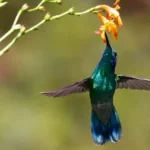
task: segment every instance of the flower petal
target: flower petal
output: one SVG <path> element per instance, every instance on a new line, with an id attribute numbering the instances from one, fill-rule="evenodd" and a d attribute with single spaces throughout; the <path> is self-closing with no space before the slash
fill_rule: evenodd
<path id="1" fill-rule="evenodd" d="M 116 40 L 118 36 L 118 31 L 116 25 L 114 23 L 112 26 L 113 37 L 114 36 Z"/>
<path id="2" fill-rule="evenodd" d="M 114 4 L 115 7 L 120 1 L 121 0 L 116 0 Z"/>
<path id="3" fill-rule="evenodd" d="M 119 12 L 114 8 L 111 7 L 107 5 L 100 5 L 99 8 L 103 9 L 107 12 L 109 16 L 111 16 L 115 18 L 119 16 Z M 117 8 L 118 8 L 118 7 L 117 6 Z"/>
<path id="4" fill-rule="evenodd" d="M 104 43 L 106 43 L 105 31 L 104 30 L 101 34 L 101 37 Z"/>
<path id="5" fill-rule="evenodd" d="M 100 26 L 99 30 L 103 31 L 107 29 L 106 25 L 102 25 L 104 26 Z"/>
<path id="6" fill-rule="evenodd" d="M 107 18 L 103 16 L 99 13 L 98 12 L 98 16 L 103 23 L 104 24 L 105 24 L 110 21 L 107 19 Z"/>
<path id="7" fill-rule="evenodd" d="M 106 25 L 108 32 L 111 33 L 112 32 L 112 28 L 111 23 L 110 23 Z"/>
<path id="8" fill-rule="evenodd" d="M 101 31 L 97 30 L 99 31 L 95 31 L 95 34 L 100 35 L 104 43 L 106 43 L 105 32 L 106 31 Z"/>
<path id="9" fill-rule="evenodd" d="M 122 8 L 118 5 L 116 5 L 114 9 L 117 10 L 121 9 Z"/>
<path id="10" fill-rule="evenodd" d="M 101 31 L 98 30 L 94 32 L 96 33 L 94 34 L 101 35 Z"/>
<path id="11" fill-rule="evenodd" d="M 122 20 L 120 16 L 119 15 L 116 19 L 116 21 L 120 28 L 123 24 Z"/>

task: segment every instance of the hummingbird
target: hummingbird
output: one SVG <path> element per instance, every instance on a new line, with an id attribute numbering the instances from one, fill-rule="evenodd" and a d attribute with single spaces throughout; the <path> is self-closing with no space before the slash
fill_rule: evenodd
<path id="1" fill-rule="evenodd" d="M 119 141 L 122 135 L 122 131 L 121 124 L 118 114 L 113 103 L 113 99 L 115 92 L 116 89 L 129 89 L 146 90 L 150 90 L 150 79 L 134 77 L 132 76 L 123 75 L 119 75 L 115 73 L 115 69 L 117 62 L 117 54 L 112 48 L 106 33 L 105 32 L 106 43 L 106 47 L 102 55 L 102 57 L 94 71 L 91 75 L 91 76 L 73 84 L 60 89 L 48 92 L 41 92 L 41 94 L 52 97 L 59 97 L 64 96 L 75 93 L 89 92 L 89 94 L 91 105 L 91 132 L 93 140 L 96 144 L 101 145 L 106 144 L 104 143 L 110 142 L 115 143 Z"/>

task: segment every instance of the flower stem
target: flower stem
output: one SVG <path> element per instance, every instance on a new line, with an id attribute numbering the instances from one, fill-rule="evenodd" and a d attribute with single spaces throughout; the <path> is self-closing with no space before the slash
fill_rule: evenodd
<path id="1" fill-rule="evenodd" d="M 0 42 L 1 42 L 14 32 L 14 29 L 12 28 L 0 38 Z"/>
<path id="2" fill-rule="evenodd" d="M 20 17 L 24 10 L 22 9 L 21 8 L 18 12 L 12 25 L 12 28 L 16 25 Z M 23 7 L 23 6 L 22 5 L 22 7 Z"/>
<path id="3" fill-rule="evenodd" d="M 21 28 L 16 28 L 17 23 L 19 19 L 22 14 L 26 9 L 24 9 L 28 7 L 24 7 L 28 5 L 24 4 L 18 12 L 12 25 L 12 26 L 8 32 L 3 35 L 0 39 L 0 43 L 1 42 L 5 39 L 15 31 L 19 29 Z M 21 27 L 21 26 L 20 25 L 20 27 Z"/>
<path id="4" fill-rule="evenodd" d="M 22 27 L 19 32 L 9 44 L 0 51 L 0 56 L 1 56 L 8 51 L 13 44 L 21 37 L 25 30 L 25 27 Z"/>
<path id="5" fill-rule="evenodd" d="M 0 1 L 0 8 L 6 5 L 8 2 L 4 2 Z"/>
<path id="6" fill-rule="evenodd" d="M 48 21 L 52 21 L 63 17 L 67 15 L 79 16 L 84 15 L 90 13 L 95 13 L 97 11 L 102 11 L 100 10 L 99 9 L 99 5 L 86 10 L 81 12 L 75 12 L 74 8 L 70 8 L 70 9 L 58 15 L 50 16 L 50 15 L 48 12 L 45 16 L 40 22 L 34 25 L 27 29 L 21 25 L 17 23 L 20 17 L 24 11 L 31 12 L 35 11 L 40 10 L 40 6 L 41 8 L 43 4 L 47 2 L 56 3 L 60 4 L 61 2 L 61 0 L 41 0 L 41 1 L 35 8 L 29 9 L 27 8 L 30 7 L 26 4 L 24 4 L 20 10 L 18 12 L 12 25 L 11 29 L 0 38 L 0 42 L 2 42 L 4 40 L 15 31 L 17 30 L 21 30 L 19 32 L 9 44 L 0 51 L 0 56 L 1 56 L 8 51 L 11 46 L 23 35 L 27 34 L 37 29 Z M 22 28 L 24 29 L 22 32 Z"/>
<path id="7" fill-rule="evenodd" d="M 38 10 L 39 10 L 39 9 L 46 1 L 47 0 L 42 0 L 37 6 L 33 8 L 28 10 L 28 12 L 32 12 Z"/>
<path id="8" fill-rule="evenodd" d="M 47 21 L 43 20 L 41 21 L 35 25 L 26 30 L 25 29 L 25 34 L 26 34 L 32 31 L 37 29 Z"/>

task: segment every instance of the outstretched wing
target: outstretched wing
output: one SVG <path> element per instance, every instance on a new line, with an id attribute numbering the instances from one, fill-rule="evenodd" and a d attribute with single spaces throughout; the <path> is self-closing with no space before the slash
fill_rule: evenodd
<path id="1" fill-rule="evenodd" d="M 139 78 L 130 76 L 118 75 L 116 75 L 117 86 L 115 87 L 118 88 L 123 89 L 123 88 L 127 89 L 131 89 L 146 90 L 150 90 L 150 79 L 143 78 Z"/>
<path id="2" fill-rule="evenodd" d="M 41 94 L 52 97 L 59 97 L 64 96 L 75 93 L 79 93 L 89 91 L 92 84 L 92 80 L 91 78 L 87 78 L 85 79 L 84 79 L 71 85 L 70 85 L 58 90 L 46 92 L 41 92 Z"/>

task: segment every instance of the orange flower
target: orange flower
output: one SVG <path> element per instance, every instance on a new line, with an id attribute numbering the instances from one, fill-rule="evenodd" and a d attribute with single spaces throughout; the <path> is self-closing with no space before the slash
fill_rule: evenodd
<path id="1" fill-rule="evenodd" d="M 116 40 L 118 36 L 118 31 L 116 25 L 113 23 L 112 23 L 108 25 L 104 25 L 100 27 L 98 31 L 95 31 L 96 34 L 100 35 L 104 43 L 106 43 L 105 34 L 106 30 L 108 30 L 110 34 L 111 32 L 115 38 Z"/>
<path id="2" fill-rule="evenodd" d="M 120 28 L 123 24 L 120 16 L 120 14 L 118 10 L 120 9 L 120 6 L 117 4 L 121 1 L 120 0 L 116 0 L 114 4 L 115 7 L 113 8 L 107 5 L 99 5 L 97 8 L 105 10 L 108 14 L 106 15 L 107 17 L 107 19 L 112 20 L 114 19 L 114 21 L 115 19 Z"/>
<path id="3" fill-rule="evenodd" d="M 120 6 L 118 5 L 115 6 L 115 8 L 113 8 L 107 5 L 100 5 L 99 8 L 103 9 L 108 13 L 107 16 L 108 19 L 110 19 L 114 20 L 112 19 L 116 20 L 117 24 L 121 27 L 123 24 L 121 19 L 120 14 L 117 10 L 121 9 L 120 8 Z"/>
<path id="4" fill-rule="evenodd" d="M 117 39 L 118 33 L 117 27 L 115 23 L 114 24 L 113 20 L 109 20 L 103 16 L 99 13 L 98 12 L 98 16 L 104 25 L 102 26 L 100 26 L 99 30 L 99 32 L 100 30 L 99 35 L 101 35 L 102 40 L 105 42 L 106 41 L 105 36 L 105 34 L 104 34 L 106 31 L 107 29 L 109 33 L 112 33 L 115 38 L 116 39 Z"/>
<path id="5" fill-rule="evenodd" d="M 95 32 L 97 34 L 101 36 L 102 39 L 106 44 L 105 33 L 107 31 L 113 35 L 116 40 L 118 36 L 118 33 L 117 24 L 120 28 L 123 24 L 120 16 L 120 14 L 118 10 L 120 9 L 120 6 L 117 4 L 121 1 L 120 0 L 116 0 L 116 2 L 114 4 L 114 8 L 111 7 L 107 5 L 100 5 L 95 8 L 97 9 L 101 9 L 107 12 L 106 17 L 102 15 L 100 14 L 102 13 L 99 13 L 97 14 L 101 21 L 102 21 L 103 25 L 99 27 L 99 30 Z M 115 23 L 116 20 L 116 25 Z"/>

